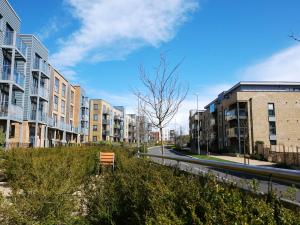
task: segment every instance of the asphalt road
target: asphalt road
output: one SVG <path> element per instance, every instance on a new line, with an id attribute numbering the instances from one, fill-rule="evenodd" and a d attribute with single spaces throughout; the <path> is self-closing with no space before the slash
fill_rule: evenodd
<path id="1" fill-rule="evenodd" d="M 259 193 L 267 193 L 269 189 L 270 185 L 270 181 L 267 177 L 257 176 L 250 174 L 242 173 L 240 172 L 226 171 L 222 169 L 212 168 L 200 165 L 183 162 L 179 162 L 172 160 L 165 160 L 165 165 L 170 166 L 178 166 L 182 170 L 196 174 L 203 174 L 210 173 L 215 175 L 220 181 L 229 182 L 235 182 L 238 187 L 249 190 L 251 186 L 250 184 L 254 178 L 257 180 L 259 185 Z M 286 198 L 282 194 L 287 193 L 288 189 L 293 184 L 288 184 L 275 181 L 271 181 L 272 188 L 279 197 Z M 151 148 L 147 151 L 151 154 L 161 155 L 161 151 L 160 147 L 155 147 Z M 178 156 L 178 155 L 182 156 L 182 154 L 177 153 L 169 149 L 165 149 L 164 155 L 169 156 Z M 296 186 L 296 202 L 300 203 L 300 188 Z M 154 162 L 162 164 L 163 163 L 162 159 L 156 158 L 151 158 Z M 183 157 L 190 158 L 188 155 Z"/>

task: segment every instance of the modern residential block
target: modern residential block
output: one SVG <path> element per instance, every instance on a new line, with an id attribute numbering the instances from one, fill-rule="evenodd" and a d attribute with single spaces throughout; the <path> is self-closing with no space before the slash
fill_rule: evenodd
<path id="1" fill-rule="evenodd" d="M 32 147 L 45 147 L 47 144 L 47 139 L 46 132 L 48 120 L 49 96 L 49 91 L 50 77 L 48 59 L 48 51 L 36 37 L 32 35 L 19 35 L 23 41 L 27 46 L 27 61 L 25 83 L 24 109 L 23 138 L 23 143 L 27 144 Z"/>
<path id="2" fill-rule="evenodd" d="M 75 96 L 75 87 L 70 84 L 57 70 L 52 67 L 51 66 L 50 93 L 50 98 L 51 98 L 49 110 L 48 134 L 49 146 L 63 145 L 69 143 L 80 143 L 79 122 L 79 112 L 75 113 L 75 108 L 80 108 L 81 102 Z"/>
<path id="3" fill-rule="evenodd" d="M 210 151 L 221 152 L 250 153 L 254 151 L 257 142 L 262 142 L 267 145 L 300 146 L 300 82 L 240 82 L 227 91 L 223 92 L 213 101 L 206 106 L 202 118 L 202 125 L 203 135 L 201 135 L 201 144 L 208 143 Z M 193 120 L 190 115 L 190 133 L 194 133 Z M 192 142 L 195 143 L 195 135 L 192 135 Z"/>
<path id="4" fill-rule="evenodd" d="M 0 0 L 0 45 L 1 49 L 0 58 L 1 71 L 0 76 L 0 128 L 5 132 L 6 138 L 6 147 L 10 147 L 19 146 L 23 141 L 23 119 L 24 93 L 25 89 L 24 84 L 26 70 L 27 54 L 27 46 L 20 37 L 20 28 L 21 24 L 19 18 L 9 3 L 5 0 Z"/>
<path id="5" fill-rule="evenodd" d="M 121 131 L 121 126 L 122 116 L 123 112 L 118 109 L 114 107 L 109 103 L 101 99 L 90 99 L 90 123 L 89 142 L 110 141 L 120 141 L 122 136 Z"/>
<path id="6" fill-rule="evenodd" d="M 89 100 L 84 89 L 82 87 L 78 86 L 74 86 L 75 90 L 75 101 L 76 103 L 79 102 L 80 104 L 75 104 L 75 108 L 74 110 L 75 116 L 74 123 L 78 125 L 79 129 L 80 137 L 80 141 L 81 143 L 85 143 L 89 141 L 88 139 L 89 131 Z"/>

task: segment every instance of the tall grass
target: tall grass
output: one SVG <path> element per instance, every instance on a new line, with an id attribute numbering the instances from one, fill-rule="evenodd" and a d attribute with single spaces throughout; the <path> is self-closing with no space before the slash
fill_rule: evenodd
<path id="1" fill-rule="evenodd" d="M 256 197 L 241 191 L 234 186 L 225 186 L 220 184 L 211 176 L 200 177 L 182 172 L 174 168 L 163 167 L 146 160 L 134 158 L 133 152 L 120 146 L 116 147 L 104 145 L 100 147 L 80 147 L 49 149 L 27 149 L 23 150 L 17 149 L 3 153 L 4 162 L 2 166 L 5 170 L 9 184 L 13 190 L 11 198 L 0 197 L 0 224 L 130 224 L 300 224 L 300 212 L 285 209 L 274 196 Z M 105 168 L 100 175 L 96 176 L 99 170 L 98 163 L 98 151 L 114 151 L 117 157 L 116 168 L 114 172 Z"/>

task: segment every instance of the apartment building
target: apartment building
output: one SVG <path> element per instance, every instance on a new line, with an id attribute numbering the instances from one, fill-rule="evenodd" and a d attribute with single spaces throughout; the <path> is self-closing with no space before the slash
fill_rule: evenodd
<path id="1" fill-rule="evenodd" d="M 203 125 L 202 123 L 203 134 L 201 138 L 202 142 L 207 142 L 211 151 L 234 152 L 242 154 L 245 152 L 250 154 L 255 148 L 255 143 L 258 141 L 263 142 L 267 145 L 278 145 L 293 146 L 300 145 L 300 82 L 240 82 L 228 90 L 223 92 L 213 101 L 206 106 L 203 115 Z M 193 133 L 190 127 L 190 132 Z"/>
<path id="2" fill-rule="evenodd" d="M 74 112 L 76 116 L 75 115 L 74 123 L 78 125 L 79 129 L 80 137 L 80 141 L 81 143 L 85 143 L 89 141 L 88 139 L 89 137 L 89 101 L 85 91 L 82 87 L 78 86 L 74 86 L 75 90 L 75 102 L 80 104 L 75 104 Z"/>
<path id="3" fill-rule="evenodd" d="M 132 143 L 136 143 L 137 139 L 137 122 L 136 117 L 138 117 L 134 114 L 126 114 L 125 126 L 124 131 L 125 129 L 125 142 Z"/>
<path id="4" fill-rule="evenodd" d="M 32 147 L 44 147 L 47 145 L 47 141 L 46 132 L 48 120 L 49 96 L 49 91 L 50 77 L 48 59 L 48 51 L 36 37 L 32 35 L 19 35 L 23 41 L 27 46 L 27 60 L 25 81 L 25 85 L 23 125 L 23 143 Z"/>
<path id="5" fill-rule="evenodd" d="M 122 117 L 123 112 L 117 108 L 114 107 L 109 103 L 101 99 L 90 99 L 90 125 L 89 140 L 90 142 L 109 141 L 121 141 L 121 122 L 124 117 Z"/>
<path id="6" fill-rule="evenodd" d="M 10 5 L 6 0 L 0 0 L 0 44 L 1 48 L 0 59 L 1 70 L 0 85 L 0 128 L 5 132 L 6 138 L 6 147 L 22 145 L 23 139 L 23 118 L 24 96 L 25 89 L 24 84 L 26 68 L 26 61 L 27 47 L 20 37 L 20 28 L 21 24 L 18 16 Z"/>
<path id="7" fill-rule="evenodd" d="M 48 134 L 49 146 L 62 145 L 72 143 L 80 143 L 79 122 L 81 122 L 78 108 L 80 107 L 81 103 L 75 96 L 75 87 L 68 82 L 57 70 L 50 66 L 51 71 L 50 88 L 50 98 L 51 100 L 49 106 Z M 77 110 L 75 115 L 75 106 Z"/>

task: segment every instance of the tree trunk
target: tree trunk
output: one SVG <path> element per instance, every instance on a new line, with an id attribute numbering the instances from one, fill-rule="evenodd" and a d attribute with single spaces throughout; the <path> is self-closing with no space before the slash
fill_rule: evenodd
<path id="1" fill-rule="evenodd" d="M 163 136 L 163 130 L 164 129 L 160 128 L 160 132 L 161 142 L 161 150 L 163 156 L 164 154 L 164 149 Z"/>

